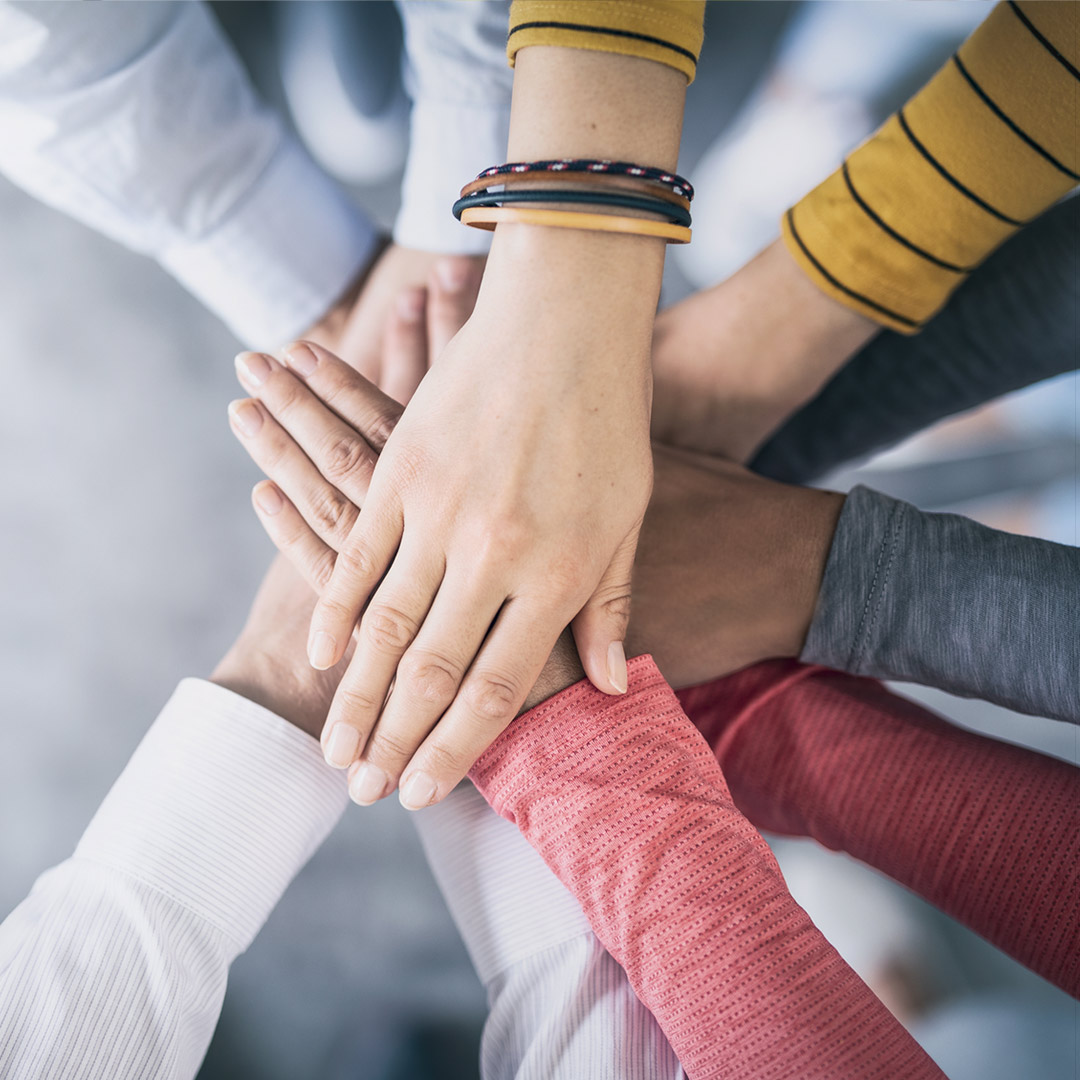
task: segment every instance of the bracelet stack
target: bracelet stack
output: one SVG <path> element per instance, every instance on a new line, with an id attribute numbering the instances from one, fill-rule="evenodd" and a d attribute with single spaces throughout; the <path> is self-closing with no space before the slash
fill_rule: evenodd
<path id="1" fill-rule="evenodd" d="M 659 237 L 673 243 L 688 243 L 691 238 L 691 217 L 689 209 L 694 189 L 684 178 L 664 170 L 622 162 L 579 159 L 558 160 L 505 164 L 487 169 L 461 190 L 459 200 L 453 205 L 454 216 L 467 225 L 492 231 L 500 221 Z M 657 216 L 645 217 L 589 212 L 590 207 L 632 210 Z M 566 204 L 568 209 L 550 209 L 551 204 Z"/>

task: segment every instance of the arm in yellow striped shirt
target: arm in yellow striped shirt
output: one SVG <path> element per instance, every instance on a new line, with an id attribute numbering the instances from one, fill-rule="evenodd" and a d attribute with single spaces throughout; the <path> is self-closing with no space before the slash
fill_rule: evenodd
<path id="1" fill-rule="evenodd" d="M 512 66 L 520 48 L 537 45 L 571 47 L 615 53 L 653 60 L 675 68 L 693 80 L 703 39 L 705 0 L 514 0 L 511 9 L 507 51 Z"/>
<path id="2" fill-rule="evenodd" d="M 804 271 L 828 295 L 881 324 L 902 332 L 914 333 L 944 305 L 955 288 L 1005 239 L 1071 190 L 1080 180 L 1080 4 L 1042 0 L 1001 2 L 935 77 L 846 160 L 843 166 L 786 213 L 782 226 L 786 246 Z"/>

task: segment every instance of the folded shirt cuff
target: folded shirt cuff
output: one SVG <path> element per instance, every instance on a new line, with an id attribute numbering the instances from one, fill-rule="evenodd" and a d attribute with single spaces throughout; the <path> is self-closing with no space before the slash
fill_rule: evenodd
<path id="1" fill-rule="evenodd" d="M 327 767 L 315 740 L 270 711 L 226 689 L 196 678 L 182 680 L 97 812 L 78 845 L 75 857 L 105 865 L 169 896 L 224 933 L 241 953 L 251 943 L 290 882 L 338 822 L 348 801 L 344 775 Z"/>
<path id="2" fill-rule="evenodd" d="M 162 266 L 222 320 L 248 347 L 273 349 L 306 332 L 338 300 L 375 252 L 376 228 L 335 183 L 316 166 L 294 140 L 286 138 L 246 199 L 209 233 L 195 240 L 171 245 L 157 255 Z"/>
<path id="3" fill-rule="evenodd" d="M 491 233 L 463 225 L 453 217 L 452 208 L 462 187 L 486 168 L 504 161 L 507 149 L 510 111 L 509 102 L 490 106 L 452 103 L 422 98 L 414 102 L 411 114 L 410 149 L 402 186 L 402 203 L 393 232 L 395 243 L 408 248 L 444 254 L 485 254 L 490 246 Z"/>

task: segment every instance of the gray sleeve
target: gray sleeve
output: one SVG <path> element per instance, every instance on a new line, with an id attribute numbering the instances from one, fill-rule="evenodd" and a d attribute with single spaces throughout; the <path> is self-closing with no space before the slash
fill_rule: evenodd
<path id="1" fill-rule="evenodd" d="M 1080 549 L 997 531 L 957 515 L 929 513 L 864 487 L 856 487 L 847 497 L 832 544 L 815 613 L 800 659 L 856 674 L 915 682 L 996 703 L 1021 712 L 1080 723 Z"/>

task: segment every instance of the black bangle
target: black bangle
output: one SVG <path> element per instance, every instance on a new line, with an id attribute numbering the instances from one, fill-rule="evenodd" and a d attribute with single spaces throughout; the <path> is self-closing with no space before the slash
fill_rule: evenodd
<path id="1" fill-rule="evenodd" d="M 568 190 L 553 188 L 539 189 L 510 189 L 499 192 L 478 192 L 460 199 L 453 204 L 452 212 L 459 221 L 462 211 L 471 207 L 489 207 L 515 203 L 569 203 L 641 210 L 658 214 L 674 224 L 686 227 L 691 226 L 691 214 L 682 207 L 660 199 L 608 190 Z"/>

